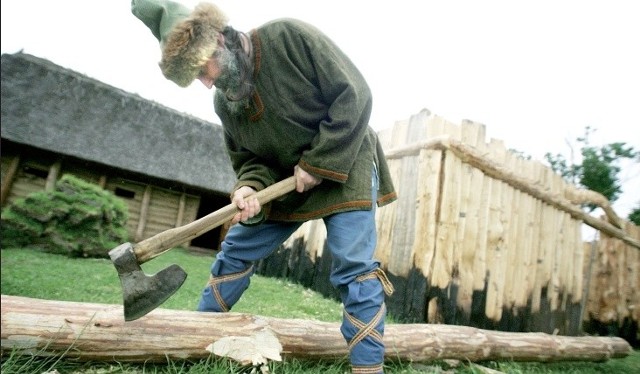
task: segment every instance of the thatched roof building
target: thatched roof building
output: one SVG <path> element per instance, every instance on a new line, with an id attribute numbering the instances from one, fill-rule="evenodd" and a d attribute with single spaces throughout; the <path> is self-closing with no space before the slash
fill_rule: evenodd
<path id="1" fill-rule="evenodd" d="M 42 189 L 48 180 L 57 178 L 66 172 L 74 172 L 117 192 L 128 191 L 124 196 L 132 201 L 130 207 L 137 222 L 131 222 L 131 231 L 137 238 L 146 237 L 165 228 L 167 224 L 149 230 L 140 227 L 141 222 L 146 225 L 150 218 L 137 217 L 145 194 L 150 195 L 154 188 L 159 190 L 151 196 L 176 195 L 177 204 L 187 206 L 169 226 L 186 223 L 229 202 L 228 195 L 236 179 L 225 151 L 221 126 L 185 114 L 96 80 L 38 57 L 19 52 L 14 54 L 3 54 L 1 58 L 2 205 L 33 190 Z M 41 179 L 33 178 L 39 169 Z M 153 207 L 154 200 L 147 197 Z"/>
<path id="2" fill-rule="evenodd" d="M 223 146 L 222 127 L 158 104 L 52 63 L 46 60 L 22 53 L 11 54 L 2 54 L 2 81 L 2 139 L 28 145 L 61 154 L 95 162 L 153 177 L 179 182 L 190 186 L 227 193 L 236 181 Z"/>

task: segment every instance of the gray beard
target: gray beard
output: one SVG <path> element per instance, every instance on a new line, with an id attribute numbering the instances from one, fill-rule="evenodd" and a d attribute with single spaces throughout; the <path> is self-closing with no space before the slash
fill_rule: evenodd
<path id="1" fill-rule="evenodd" d="M 226 100 L 226 106 L 229 112 L 232 114 L 236 115 L 244 113 L 247 107 L 249 102 L 248 98 L 246 98 L 239 100 L 235 101 L 227 99 Z"/>
<path id="2" fill-rule="evenodd" d="M 225 94 L 227 108 L 231 113 L 236 114 L 242 113 L 249 103 L 249 98 L 247 97 L 240 98 L 239 100 L 233 100 L 241 90 L 241 88 L 244 82 L 242 81 L 238 62 L 234 54 L 225 48 L 218 51 L 218 63 L 221 69 L 221 74 L 216 80 L 215 86 Z"/>

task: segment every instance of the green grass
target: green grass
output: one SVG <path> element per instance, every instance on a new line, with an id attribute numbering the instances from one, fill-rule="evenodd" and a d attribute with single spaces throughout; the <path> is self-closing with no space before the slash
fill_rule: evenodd
<path id="1" fill-rule="evenodd" d="M 2 249 L 1 254 L 1 294 L 56 300 L 122 304 L 122 292 L 119 279 L 111 261 L 107 259 L 77 259 L 45 253 L 30 249 Z M 251 279 L 251 285 L 238 303 L 234 306 L 233 311 L 283 318 L 297 318 L 339 323 L 342 313 L 340 304 L 303 287 L 281 280 L 257 276 Z M 49 358 L 25 356 L 6 352 L 2 359 L 2 373 L 44 373 L 56 370 L 60 373 L 127 373 L 161 373 L 184 374 L 217 373 L 246 373 L 247 369 L 225 359 L 211 359 L 198 362 L 168 362 L 163 365 L 149 364 L 77 363 L 59 357 Z M 152 274 L 174 263 L 179 264 L 188 274 L 186 282 L 161 308 L 181 310 L 194 310 L 208 277 L 212 256 L 197 255 L 176 248 L 141 266 L 147 274 Z M 640 351 L 636 351 L 630 356 L 601 363 L 583 362 L 539 363 L 492 362 L 482 363 L 483 366 L 507 373 L 539 373 L 543 374 L 568 373 L 582 374 L 611 373 L 640 373 Z M 281 363 L 270 363 L 270 373 L 296 374 L 309 373 L 341 374 L 350 372 L 346 359 L 335 362 L 303 361 L 288 359 Z M 403 362 L 387 364 L 386 373 L 470 373 L 477 374 L 482 373 L 474 364 L 463 363 L 451 369 L 446 363 L 414 364 Z"/>
<path id="2" fill-rule="evenodd" d="M 33 297 L 42 299 L 122 304 L 122 290 L 116 270 L 109 259 L 87 259 L 73 258 L 31 250 L 5 249 L 2 253 L 2 266 L 1 287 L 3 294 Z M 251 280 L 251 285 L 238 303 L 234 307 L 232 311 L 272 316 L 282 318 L 300 318 L 332 322 L 341 321 L 341 307 L 338 302 L 324 298 L 318 294 L 300 286 L 276 279 L 254 276 Z M 180 249 L 174 249 L 142 265 L 143 270 L 148 274 L 153 274 L 171 264 L 178 264 L 189 274 L 184 284 L 161 308 L 181 310 L 194 310 L 199 300 L 201 292 L 209 277 L 209 271 L 213 256 L 195 255 Z"/>

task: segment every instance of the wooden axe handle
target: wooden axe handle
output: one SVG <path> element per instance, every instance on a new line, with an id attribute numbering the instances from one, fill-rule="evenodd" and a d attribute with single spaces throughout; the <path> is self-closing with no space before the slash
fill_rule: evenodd
<path id="1" fill-rule="evenodd" d="M 136 244 L 133 249 L 139 264 L 144 263 L 160 255 L 178 245 L 187 242 L 224 223 L 232 219 L 235 214 L 239 211 L 235 204 L 232 203 L 188 224 L 161 232 Z M 288 193 L 294 190 L 296 185 L 295 176 L 291 176 L 264 189 L 250 196 L 256 197 L 262 206 L 263 205 Z"/>

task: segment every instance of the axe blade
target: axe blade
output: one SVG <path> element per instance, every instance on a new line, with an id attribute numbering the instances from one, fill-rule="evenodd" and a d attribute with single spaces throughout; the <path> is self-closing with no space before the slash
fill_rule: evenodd
<path id="1" fill-rule="evenodd" d="M 187 277 L 187 273 L 179 266 L 174 264 L 152 275 L 146 275 L 138 263 L 134 252 L 133 247 L 130 243 L 125 243 L 112 250 L 109 254 L 118 272 L 122 287 L 123 293 L 124 316 L 126 321 L 131 321 L 140 318 L 153 310 L 162 304 L 180 288 Z"/>
<path id="2" fill-rule="evenodd" d="M 188 275 L 180 266 L 174 264 L 150 276 L 141 271 L 124 280 L 121 277 L 122 287 L 126 290 L 123 295 L 125 321 L 130 321 L 135 320 L 145 315 L 158 307 L 162 304 L 180 288 Z M 127 281 L 127 286 L 124 285 Z"/>

